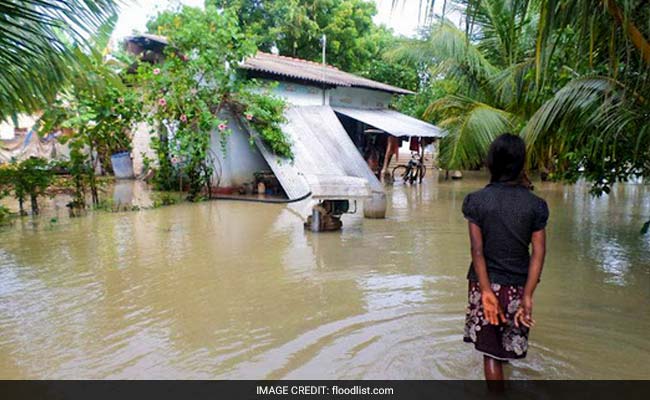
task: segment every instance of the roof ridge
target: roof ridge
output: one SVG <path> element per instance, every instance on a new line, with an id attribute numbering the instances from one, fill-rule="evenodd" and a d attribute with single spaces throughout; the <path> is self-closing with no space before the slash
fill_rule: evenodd
<path id="1" fill-rule="evenodd" d="M 269 52 L 258 51 L 258 54 L 263 54 L 261 55 L 267 56 L 284 59 L 298 62 L 306 64 L 323 67 L 323 64 L 315 61 L 307 60 L 294 57 L 277 54 L 267 53 Z M 324 64 L 327 68 L 338 71 L 345 72 L 334 66 L 329 64 Z"/>

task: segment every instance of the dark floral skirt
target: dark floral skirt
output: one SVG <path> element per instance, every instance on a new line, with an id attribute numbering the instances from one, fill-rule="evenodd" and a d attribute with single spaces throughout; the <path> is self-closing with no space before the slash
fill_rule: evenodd
<path id="1" fill-rule="evenodd" d="M 481 293 L 478 282 L 469 282 L 468 294 L 469 303 L 466 315 L 466 321 L 464 331 L 464 342 L 474 343 L 476 350 L 496 359 L 505 360 L 525 358 L 528 347 L 528 335 L 529 329 L 523 326 L 515 327 L 514 322 L 514 316 L 519 306 L 523 293 L 523 286 L 509 286 L 492 283 L 491 287 L 499 301 L 507 321 L 496 326 L 490 325 L 484 317 L 483 307 L 481 299 Z"/>

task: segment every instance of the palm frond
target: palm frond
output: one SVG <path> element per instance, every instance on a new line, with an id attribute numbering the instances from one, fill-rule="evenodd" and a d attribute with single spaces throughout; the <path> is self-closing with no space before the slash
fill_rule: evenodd
<path id="1" fill-rule="evenodd" d="M 463 31 L 448 21 L 443 21 L 432 26 L 429 37 L 425 40 L 410 40 L 390 51 L 385 56 L 390 60 L 404 60 L 431 66 L 431 76 L 441 75 L 450 76 L 468 81 L 471 85 L 479 86 L 487 83 L 499 70 L 489 62 L 475 45 L 468 41 Z"/>
<path id="2" fill-rule="evenodd" d="M 502 107 L 507 110 L 518 110 L 523 117 L 532 114 L 531 109 L 535 109 L 539 106 L 536 102 L 534 82 L 527 78 L 535 69 L 534 58 L 529 58 L 517 63 L 509 66 L 501 71 L 492 78 L 491 85 L 495 90 L 495 101 Z"/>
<path id="3" fill-rule="evenodd" d="M 534 146 L 539 139 L 556 131 L 564 124 L 572 122 L 585 121 L 585 117 L 594 112 L 594 107 L 598 105 L 608 93 L 615 94 L 616 82 L 610 78 L 597 76 L 572 80 L 541 106 L 528 122 L 523 135 L 529 146 Z"/>
<path id="4" fill-rule="evenodd" d="M 471 76 L 478 80 L 483 81 L 488 79 L 493 76 L 498 72 L 498 68 L 491 64 L 477 47 L 472 43 L 467 40 L 464 32 L 449 22 L 445 22 L 435 27 L 429 40 L 432 54 L 437 54 L 437 58 L 451 61 L 456 65 L 463 66 Z"/>
<path id="5" fill-rule="evenodd" d="M 530 50 L 526 39 L 529 38 L 522 32 L 530 28 L 532 19 L 530 15 L 537 11 L 537 2 L 528 0 L 460 0 L 456 2 L 458 10 L 467 15 L 467 26 L 466 31 L 473 41 L 477 42 L 481 50 L 493 63 L 501 65 L 509 65 L 517 63 L 523 53 Z"/>
<path id="6" fill-rule="evenodd" d="M 512 130 L 516 117 L 505 111 L 463 96 L 454 95 L 443 98 L 433 103 L 425 113 L 430 116 L 437 115 L 441 117 L 439 125 L 448 131 L 448 135 L 441 141 L 440 156 L 440 163 L 447 169 L 466 169 L 480 166 L 486 155 L 490 144 L 498 135 Z"/>
<path id="7" fill-rule="evenodd" d="M 69 74 L 70 68 L 75 62 L 75 55 L 72 49 L 76 46 L 84 46 L 90 36 L 105 23 L 116 16 L 117 9 L 114 0 L 0 0 L 0 69 L 3 73 L 0 77 L 0 120 L 16 112 L 26 111 L 30 112 L 36 110 L 51 101 Z"/>
<path id="8" fill-rule="evenodd" d="M 523 136 L 532 155 L 539 164 L 547 163 L 553 154 L 565 154 L 567 149 L 579 150 L 581 154 L 591 160 L 600 160 L 604 163 L 616 160 L 622 151 L 634 152 L 625 156 L 632 159 L 646 151 L 645 145 L 649 144 L 647 135 L 643 135 L 647 111 L 644 99 L 630 90 L 621 82 L 608 77 L 598 76 L 588 76 L 572 80 L 541 106 L 532 117 L 523 131 Z"/>

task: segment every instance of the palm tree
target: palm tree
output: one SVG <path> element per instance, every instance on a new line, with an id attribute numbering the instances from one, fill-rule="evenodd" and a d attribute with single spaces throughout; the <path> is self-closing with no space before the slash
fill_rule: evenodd
<path id="1" fill-rule="evenodd" d="M 449 3 L 461 8 L 466 20 L 465 32 L 444 22 L 431 25 L 431 40 L 414 43 L 392 55 L 427 57 L 437 65 L 439 76 L 461 82 L 456 92 L 432 102 L 424 116 L 437 118 L 451 133 L 442 143 L 441 161 L 449 168 L 464 168 L 480 164 L 485 156 L 488 144 L 495 135 L 506 129 L 518 132 L 526 139 L 531 157 L 529 166 L 539 168 L 558 178 L 570 181 L 583 177 L 593 183 L 594 194 L 607 193 L 615 182 L 650 176 L 650 28 L 650 8 L 645 0 L 458 0 Z M 649 220 L 642 231 L 650 230 Z"/>
<path id="2" fill-rule="evenodd" d="M 534 82 L 527 78 L 534 67 L 534 45 L 537 20 L 534 16 L 535 6 L 528 1 L 504 0 L 484 0 L 476 4 L 469 1 L 450 2 L 448 6 L 466 14 L 471 21 L 464 30 L 442 18 L 430 26 L 430 32 L 426 40 L 417 40 L 392 52 L 387 56 L 431 65 L 429 75 L 436 79 L 451 79 L 457 83 L 455 91 L 431 103 L 423 115 L 424 119 L 434 119 L 450 133 L 441 143 L 440 163 L 448 169 L 467 169 L 480 165 L 492 140 L 501 133 L 520 129 L 536 108 L 534 104 L 540 101 L 535 95 Z"/>
<path id="3" fill-rule="evenodd" d="M 441 145 L 441 162 L 449 168 L 467 168 L 482 164 L 490 141 L 498 134 L 508 129 L 521 133 L 527 141 L 532 157 L 530 166 L 541 168 L 560 177 L 573 180 L 582 175 L 596 183 L 595 191 L 607 191 L 611 183 L 635 175 L 646 176 L 650 175 L 650 128 L 646 122 L 649 115 L 650 67 L 650 27 L 644 21 L 650 20 L 650 9 L 644 0 L 457 0 L 448 3 L 465 14 L 466 26 L 462 29 L 441 19 L 430 26 L 430 37 L 425 41 L 415 41 L 389 55 L 429 61 L 433 67 L 430 75 L 443 79 L 452 79 L 458 83 L 456 91 L 431 103 L 423 117 L 436 119 L 451 132 Z"/>
<path id="4" fill-rule="evenodd" d="M 0 121 L 19 112 L 33 112 L 43 107 L 53 100 L 60 88 L 77 64 L 74 48 L 85 44 L 88 37 L 108 21 L 115 20 L 117 9 L 114 0 L 0 0 L 0 86 Z"/>
<path id="5" fill-rule="evenodd" d="M 553 49 L 564 45 L 558 32 L 573 31 L 577 39 L 573 44 L 576 53 L 581 54 L 582 62 L 572 66 L 572 78 L 550 96 L 532 117 L 523 132 L 537 163 L 543 165 L 560 176 L 570 179 L 585 176 L 594 183 L 595 193 L 608 192 L 613 182 L 624 181 L 633 176 L 650 177 L 650 127 L 647 122 L 650 115 L 648 96 L 650 92 L 650 46 L 647 39 L 650 35 L 650 27 L 646 24 L 650 17 L 650 9 L 644 0 L 574 0 L 570 1 L 542 1 L 542 19 L 538 36 L 537 79 L 544 82 L 552 71 L 547 66 L 553 62 Z"/>

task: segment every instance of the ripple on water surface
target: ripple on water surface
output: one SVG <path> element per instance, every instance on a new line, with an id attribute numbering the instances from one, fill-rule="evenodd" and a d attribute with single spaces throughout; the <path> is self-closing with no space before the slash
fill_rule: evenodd
<path id="1" fill-rule="evenodd" d="M 469 263 L 466 223 L 459 212 L 464 195 L 485 182 L 469 174 L 462 182 L 427 180 L 422 186 L 396 185 L 388 190 L 388 219 L 371 220 L 345 215 L 343 232 L 314 235 L 302 229 L 302 218 L 310 206 L 306 202 L 284 206 L 220 201 L 175 206 L 135 213 L 96 213 L 74 220 L 62 218 L 57 224 L 26 220 L 0 233 L 0 378 L 393 378 L 398 379 L 481 378 L 481 356 L 461 340 L 467 285 L 464 277 Z M 613 196 L 595 199 L 588 195 L 588 187 L 537 184 L 537 192 L 548 200 L 551 210 L 546 268 L 534 302 L 538 326 L 532 331 L 529 357 L 508 367 L 509 374 L 518 378 L 650 378 L 649 314 L 638 311 L 650 302 L 650 247 L 647 237 L 638 236 L 638 221 L 650 214 L 647 188 L 641 185 L 619 186 Z"/>

